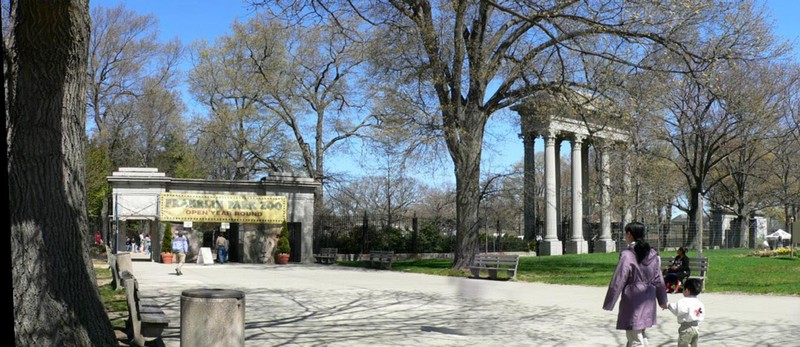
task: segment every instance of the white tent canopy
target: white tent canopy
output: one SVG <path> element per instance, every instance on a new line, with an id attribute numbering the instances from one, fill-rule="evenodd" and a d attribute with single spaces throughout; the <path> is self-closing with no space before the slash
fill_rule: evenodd
<path id="1" fill-rule="evenodd" d="M 790 239 L 791 239 L 792 235 L 785 231 L 781 229 L 777 229 L 776 231 L 772 233 L 767 235 L 766 238 L 774 239 L 778 239 L 779 237 L 785 240 Z"/>

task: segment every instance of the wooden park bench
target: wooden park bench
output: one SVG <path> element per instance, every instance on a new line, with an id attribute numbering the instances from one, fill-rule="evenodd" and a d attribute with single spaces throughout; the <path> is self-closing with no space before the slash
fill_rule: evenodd
<path id="1" fill-rule="evenodd" d="M 705 291 L 705 283 L 707 275 L 709 264 L 708 257 L 694 256 L 696 257 L 689 257 L 689 269 L 690 275 L 686 278 L 681 280 L 682 282 L 688 279 L 697 279 L 701 282 L 702 290 Z M 661 256 L 661 263 L 662 269 L 670 264 L 671 264 L 675 257 L 673 256 Z"/>
<path id="2" fill-rule="evenodd" d="M 318 254 L 314 254 L 315 259 L 316 257 L 316 262 L 324 264 L 332 264 L 336 262 L 337 252 L 338 252 L 337 248 L 321 248 L 320 253 Z"/>
<path id="3" fill-rule="evenodd" d="M 369 256 L 369 266 L 372 267 L 391 270 L 392 263 L 394 256 L 394 251 L 370 251 Z"/>
<path id="4" fill-rule="evenodd" d="M 126 323 L 127 332 L 131 343 L 140 346 L 145 346 L 145 343 L 149 341 L 160 340 L 162 332 L 169 324 L 169 319 L 157 303 L 141 297 L 137 280 L 129 271 L 123 271 L 120 275 L 125 287 L 129 317 Z"/>
<path id="5" fill-rule="evenodd" d="M 499 271 L 505 271 L 508 279 L 515 279 L 519 261 L 519 255 L 489 254 L 477 254 L 469 268 L 473 278 L 480 278 L 481 271 L 487 271 L 489 279 L 498 279 L 497 275 Z"/>

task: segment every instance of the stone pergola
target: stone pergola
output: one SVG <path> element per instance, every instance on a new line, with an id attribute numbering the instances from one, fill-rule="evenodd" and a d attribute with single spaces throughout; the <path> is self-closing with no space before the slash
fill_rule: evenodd
<path id="1" fill-rule="evenodd" d="M 571 98 L 541 93 L 512 108 L 520 114 L 524 149 L 524 221 L 526 238 L 533 237 L 536 220 L 534 145 L 537 138 L 541 135 L 545 142 L 545 232 L 539 246 L 539 255 L 582 254 L 589 252 L 588 242 L 584 238 L 583 227 L 585 218 L 584 207 L 590 204 L 583 199 L 583 191 L 588 189 L 588 148 L 591 144 L 600 154 L 601 194 L 601 232 L 594 246 L 594 252 L 615 252 L 617 243 L 611 238 L 610 194 L 609 190 L 611 183 L 609 167 L 609 154 L 613 144 L 627 143 L 628 136 L 620 130 L 601 124 L 593 124 L 584 120 L 599 114 L 594 102 L 578 93 L 571 94 Z M 563 219 L 561 215 L 560 155 L 561 143 L 565 140 L 571 142 L 571 163 L 572 212 L 571 232 L 568 236 L 564 234 L 565 245 L 558 238 L 558 231 Z M 627 190 L 629 183 L 628 168 L 624 167 L 621 179 Z M 625 209 L 623 223 L 631 219 L 629 209 Z"/>

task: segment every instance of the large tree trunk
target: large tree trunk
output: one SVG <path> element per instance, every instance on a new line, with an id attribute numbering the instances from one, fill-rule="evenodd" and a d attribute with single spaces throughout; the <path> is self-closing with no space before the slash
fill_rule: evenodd
<path id="1" fill-rule="evenodd" d="M 324 159 L 322 151 L 321 134 L 321 123 L 318 123 L 315 159 L 316 164 L 314 169 L 308 168 L 309 172 L 319 185 L 314 191 L 313 234 L 313 240 L 316 241 L 321 239 L 322 233 L 322 216 L 324 212 L 324 191 L 323 187 L 324 183 Z"/>
<path id="2" fill-rule="evenodd" d="M 689 233 L 688 233 L 685 246 L 691 245 L 696 249 L 700 245 L 696 243 L 697 239 L 697 223 L 703 223 L 703 213 L 700 209 L 700 201 L 697 200 L 699 189 L 695 188 L 691 188 L 689 191 L 689 211 L 687 211 L 686 216 L 689 223 Z"/>
<path id="3" fill-rule="evenodd" d="M 689 204 L 689 210 L 687 214 L 689 225 L 688 234 L 688 238 L 686 241 L 686 245 L 692 245 L 694 249 L 699 251 L 701 246 L 698 238 L 699 224 L 703 222 L 703 211 L 701 210 L 699 198 L 699 188 L 693 187 L 690 189 Z"/>
<path id="4" fill-rule="evenodd" d="M 739 223 L 738 230 L 739 234 L 737 247 L 740 248 L 748 248 L 749 240 L 749 216 L 740 213 L 737 219 L 738 225 Z"/>
<path id="5" fill-rule="evenodd" d="M 85 108 L 87 62 L 90 26 L 88 0 L 67 1 L 23 1 L 18 4 L 14 29 L 17 58 L 16 96 L 9 108 L 9 159 L 8 177 L 15 340 L 16 346 L 114 346 L 118 344 L 98 292 L 86 237 L 88 229 L 84 164 Z"/>
<path id="6" fill-rule="evenodd" d="M 455 142 L 448 141 L 448 146 L 454 162 L 456 181 L 457 242 L 454 254 L 454 261 L 453 268 L 458 269 L 468 267 L 479 250 L 479 223 L 478 212 L 480 201 L 480 165 L 484 127 L 487 117 L 480 111 L 465 111 L 464 120 L 461 127 L 457 129 L 459 141 Z"/>

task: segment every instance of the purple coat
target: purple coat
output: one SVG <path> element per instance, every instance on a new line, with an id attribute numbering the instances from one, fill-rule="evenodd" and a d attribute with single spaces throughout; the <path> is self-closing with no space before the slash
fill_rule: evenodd
<path id="1" fill-rule="evenodd" d="M 660 260 L 656 251 L 652 248 L 649 254 L 643 259 L 641 264 L 637 263 L 636 256 L 631 246 L 620 253 L 620 258 L 615 273 L 610 282 L 602 309 L 612 311 L 617 300 L 621 296 L 617 321 L 616 330 L 637 330 L 649 328 L 656 324 L 656 315 L 657 311 L 656 298 L 659 305 L 667 304 L 665 285 L 660 268 Z"/>

